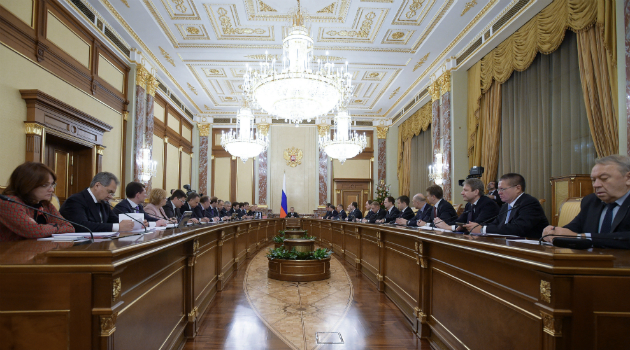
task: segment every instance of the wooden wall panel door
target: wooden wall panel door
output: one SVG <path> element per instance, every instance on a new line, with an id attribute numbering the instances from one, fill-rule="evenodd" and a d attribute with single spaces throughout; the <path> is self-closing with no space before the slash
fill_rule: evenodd
<path id="1" fill-rule="evenodd" d="M 89 186 L 92 179 L 96 172 L 95 163 L 96 162 L 94 149 L 51 135 L 47 135 L 45 142 L 45 152 L 44 163 L 52 169 L 57 175 L 57 186 L 55 193 L 61 204 L 72 194 L 77 193 Z"/>
<path id="2" fill-rule="evenodd" d="M 336 194 L 335 199 L 335 205 L 340 204 L 346 209 L 349 204 L 356 201 L 358 205 L 358 209 L 362 209 L 362 205 L 369 197 L 371 183 L 371 179 L 333 179 Z"/>
<path id="3" fill-rule="evenodd" d="M 57 186 L 55 190 L 55 195 L 59 198 L 60 202 L 64 201 L 68 196 L 68 192 L 71 179 L 72 175 L 72 171 L 70 169 L 70 163 L 71 153 L 65 150 L 53 149 L 54 154 L 53 159 L 54 165 L 53 169 L 57 176 Z"/>

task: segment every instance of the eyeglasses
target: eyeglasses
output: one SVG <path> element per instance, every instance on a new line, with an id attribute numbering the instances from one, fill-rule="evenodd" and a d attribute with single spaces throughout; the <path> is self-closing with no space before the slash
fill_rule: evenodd
<path id="1" fill-rule="evenodd" d="M 47 190 L 52 188 L 54 190 L 56 188 L 57 184 L 54 182 L 52 183 L 47 183 L 40 186 L 41 188 L 46 189 L 47 189 Z"/>
<path id="2" fill-rule="evenodd" d="M 518 186 L 519 185 L 515 185 L 505 188 L 498 188 L 498 192 L 503 192 L 511 188 Z"/>

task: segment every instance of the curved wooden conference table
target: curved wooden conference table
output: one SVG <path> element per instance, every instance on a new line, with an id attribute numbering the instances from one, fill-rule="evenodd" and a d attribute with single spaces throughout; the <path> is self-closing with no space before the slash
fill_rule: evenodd
<path id="1" fill-rule="evenodd" d="M 270 243 L 273 236 L 287 225 L 301 227 L 317 238 L 318 244 L 333 249 L 337 257 L 350 262 L 394 302 L 410 322 L 410 328 L 436 348 L 471 349 L 604 349 L 629 348 L 630 338 L 630 251 L 596 249 L 580 251 L 507 241 L 502 238 L 477 237 L 410 229 L 397 226 L 353 223 L 313 219 L 266 219 L 160 231 L 140 236 L 76 246 L 66 243 L 27 241 L 0 243 L 0 348 L 53 349 L 179 349 L 187 339 L 196 337 L 200 319 L 217 293 L 245 260 Z"/>

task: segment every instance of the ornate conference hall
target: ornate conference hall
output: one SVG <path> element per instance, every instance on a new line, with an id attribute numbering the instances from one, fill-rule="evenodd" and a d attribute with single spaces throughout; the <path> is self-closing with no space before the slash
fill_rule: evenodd
<path id="1" fill-rule="evenodd" d="M 0 0 L 0 233 L 0 350 L 313 349 L 525 349 L 630 349 L 630 93 L 630 0 Z"/>

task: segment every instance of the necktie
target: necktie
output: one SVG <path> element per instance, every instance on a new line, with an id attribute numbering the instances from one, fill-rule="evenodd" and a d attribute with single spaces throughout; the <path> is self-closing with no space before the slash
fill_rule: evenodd
<path id="1" fill-rule="evenodd" d="M 467 221 L 467 222 L 471 222 L 473 219 L 473 215 L 475 207 L 474 203 L 471 207 L 471 208 L 468 214 Z"/>
<path id="2" fill-rule="evenodd" d="M 607 206 L 605 215 L 602 224 L 600 231 L 600 233 L 610 233 L 612 228 L 613 216 L 613 210 L 617 205 L 616 201 L 612 203 L 609 203 Z"/>
<path id="3" fill-rule="evenodd" d="M 434 211 L 433 215 L 434 213 L 434 218 L 437 218 L 438 216 L 437 207 L 434 207 Z"/>
<path id="4" fill-rule="evenodd" d="M 134 209 L 135 214 L 136 213 L 139 213 L 139 208 L 137 205 Z"/>
<path id="5" fill-rule="evenodd" d="M 99 215 L 100 223 L 103 223 L 103 213 L 102 215 L 103 206 L 101 202 L 99 202 L 95 204 L 97 204 L 97 207 Z"/>
<path id="6" fill-rule="evenodd" d="M 508 210 L 506 216 L 505 224 L 507 224 L 509 220 L 510 215 L 512 210 L 512 206 L 508 204 Z"/>

